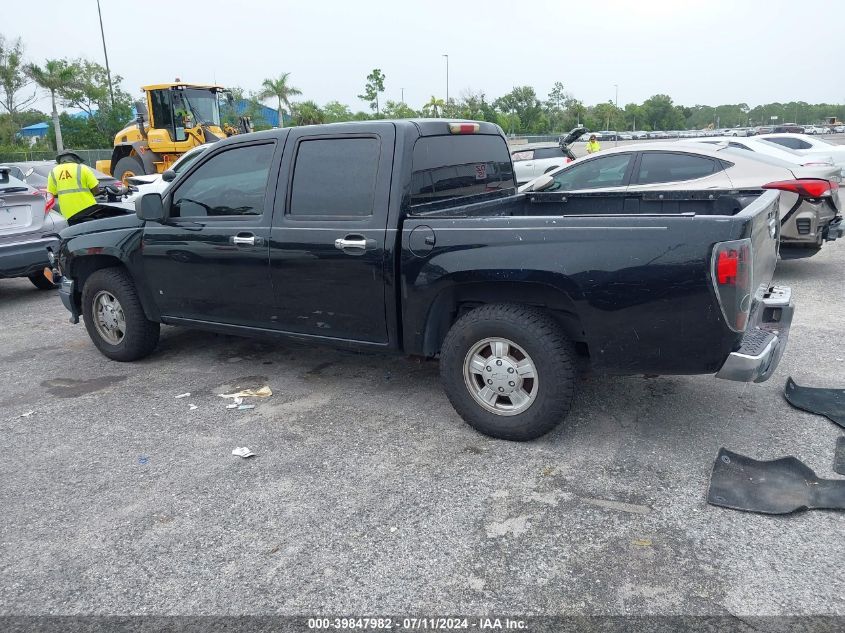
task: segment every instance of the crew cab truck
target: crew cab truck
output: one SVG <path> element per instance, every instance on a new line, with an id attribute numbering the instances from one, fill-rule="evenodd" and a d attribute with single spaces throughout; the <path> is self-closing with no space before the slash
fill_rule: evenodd
<path id="1" fill-rule="evenodd" d="M 164 192 L 144 195 L 136 203 L 136 213 L 83 223 L 64 230 L 54 273 L 73 322 L 82 317 L 92 341 L 105 356 L 118 361 L 135 361 L 155 351 L 161 323 L 247 336 L 286 337 L 338 346 L 439 358 L 443 388 L 458 413 L 478 431 L 501 439 L 528 440 L 544 434 L 565 418 L 570 408 L 578 367 L 619 374 L 715 374 L 728 380 L 763 381 L 774 372 L 786 343 L 793 310 L 790 289 L 769 286 L 778 254 L 779 191 L 737 197 L 710 192 L 652 192 L 630 196 L 539 193 L 517 194 L 512 164 L 502 129 L 490 123 L 433 120 L 360 122 L 300 127 L 243 135 L 220 141 L 175 178 Z"/>

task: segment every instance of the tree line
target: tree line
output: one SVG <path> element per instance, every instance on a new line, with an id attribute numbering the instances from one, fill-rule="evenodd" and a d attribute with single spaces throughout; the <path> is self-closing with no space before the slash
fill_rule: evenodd
<path id="1" fill-rule="evenodd" d="M 241 113 L 250 116 L 256 129 L 270 128 L 263 104 L 269 102 L 275 106 L 281 125 L 304 125 L 348 121 L 392 118 L 441 117 L 481 120 L 497 123 L 509 134 L 558 134 L 581 124 L 591 130 L 672 130 L 759 125 L 773 122 L 820 123 L 827 117 L 845 118 L 845 104 L 811 104 L 801 101 L 750 106 L 745 103 L 714 106 L 702 105 L 686 106 L 675 104 L 669 95 L 657 94 L 640 103 L 630 103 L 620 106 L 611 101 L 588 106 L 568 92 L 562 82 L 557 82 L 543 100 L 532 86 L 517 86 L 505 95 L 490 100 L 484 91 L 465 91 L 457 98 L 444 99 L 434 96 L 415 108 L 401 100 L 382 99 L 387 77 L 378 67 L 366 76 L 363 91 L 357 96 L 368 109 L 355 109 L 335 99 L 321 105 L 310 99 L 295 101 L 303 93 L 292 84 L 291 72 L 264 80 L 258 90 L 251 91 L 238 87 L 230 88 L 238 108 L 223 108 L 220 115 L 224 123 L 235 123 Z M 53 122 L 47 141 L 52 148 L 106 148 L 112 145 L 114 135 L 132 119 L 132 97 L 122 87 L 123 78 L 119 75 L 111 76 L 111 91 L 106 69 L 96 62 L 86 59 L 49 59 L 40 64 L 28 61 L 21 39 L 8 40 L 0 33 L 0 149 L 11 149 L 25 142 L 17 136 L 20 128 L 39 122 Z M 47 114 L 31 108 L 40 96 L 50 97 L 51 113 Z M 59 111 L 60 107 L 81 111 L 84 116 Z"/>

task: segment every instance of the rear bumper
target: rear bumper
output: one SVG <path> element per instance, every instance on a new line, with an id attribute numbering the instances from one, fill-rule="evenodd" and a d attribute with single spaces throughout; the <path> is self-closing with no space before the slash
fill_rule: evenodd
<path id="1" fill-rule="evenodd" d="M 747 329 L 738 350 L 731 353 L 717 374 L 717 378 L 742 382 L 762 382 L 768 379 L 775 371 L 786 348 L 790 327 L 794 312 L 791 289 L 787 287 L 772 286 L 762 300 L 757 312 L 759 316 L 755 326 Z"/>
<path id="2" fill-rule="evenodd" d="M 58 291 L 59 296 L 64 306 L 71 314 L 70 322 L 75 324 L 79 322 L 79 315 L 74 298 L 75 288 L 75 282 L 67 277 L 63 277 L 60 282 L 60 285 Z"/>
<path id="3" fill-rule="evenodd" d="M 46 248 L 50 247 L 56 251 L 59 243 L 58 237 L 44 238 L 40 237 L 26 241 L 14 241 L 0 244 L 0 278 L 25 277 L 43 271 L 49 264 Z"/>

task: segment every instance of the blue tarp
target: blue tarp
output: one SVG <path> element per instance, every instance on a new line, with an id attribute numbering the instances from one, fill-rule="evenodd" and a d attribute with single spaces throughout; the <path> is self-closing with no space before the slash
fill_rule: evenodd
<path id="1" fill-rule="evenodd" d="M 49 123 L 38 123 L 22 128 L 17 134 L 22 137 L 43 137 L 47 135 L 49 127 Z"/>

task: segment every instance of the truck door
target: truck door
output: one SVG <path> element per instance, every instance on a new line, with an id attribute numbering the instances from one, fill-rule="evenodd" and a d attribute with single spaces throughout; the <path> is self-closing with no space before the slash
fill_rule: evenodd
<path id="1" fill-rule="evenodd" d="M 141 252 L 148 283 L 164 317 L 259 327 L 272 327 L 271 315 L 272 303 L 268 259 L 270 224 L 278 163 L 275 140 L 264 139 L 210 150 L 193 165 L 185 177 L 174 183 L 164 200 L 169 216 L 164 224 L 149 222 L 145 225 Z"/>
<path id="2" fill-rule="evenodd" d="M 389 123 L 377 124 L 362 125 L 346 124 L 342 133 L 313 135 L 307 127 L 291 129 L 287 140 L 279 178 L 270 239 L 270 271 L 275 302 L 274 319 L 281 330 L 314 336 L 379 344 L 388 343 L 386 289 L 392 268 L 386 250 L 386 236 L 395 234 L 386 230 L 396 127 Z"/>

